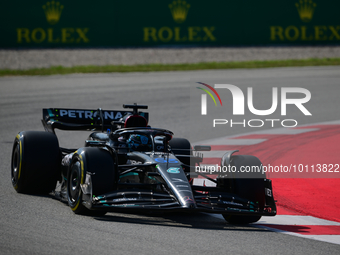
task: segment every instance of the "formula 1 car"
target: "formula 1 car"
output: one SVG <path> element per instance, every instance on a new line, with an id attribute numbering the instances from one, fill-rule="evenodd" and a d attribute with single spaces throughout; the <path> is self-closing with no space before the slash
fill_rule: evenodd
<path id="1" fill-rule="evenodd" d="M 173 134 L 170 130 L 150 127 L 148 123 L 148 112 L 139 112 L 139 109 L 147 109 L 146 105 L 122 105 L 126 110 L 122 111 L 69 109 L 44 108 L 42 121 L 45 131 L 21 131 L 15 138 L 12 154 L 11 174 L 13 186 L 17 192 L 26 194 L 43 193 L 47 194 L 51 192 L 59 199 L 68 203 L 73 212 L 78 214 L 99 216 L 111 211 L 146 212 L 153 211 L 170 212 L 174 211 L 193 212 L 202 212 L 222 214 L 229 223 L 238 224 L 245 224 L 258 221 L 263 216 L 276 216 L 276 207 L 273 195 L 271 181 L 262 173 L 258 173 L 256 178 L 245 178 L 236 174 L 230 178 L 224 178 L 223 174 L 214 177 L 195 171 L 203 160 L 203 151 L 211 150 L 210 146 L 191 146 L 190 142 L 183 138 L 173 138 Z M 93 131 L 85 142 L 85 146 L 77 149 L 60 148 L 55 129 L 66 130 L 82 130 Z M 232 166 L 238 169 L 242 166 L 260 166 L 261 162 L 254 156 L 233 155 L 234 151 L 229 151 L 221 158 L 221 166 Z M 216 187 L 194 185 L 194 177 L 206 178 L 216 184 Z"/>

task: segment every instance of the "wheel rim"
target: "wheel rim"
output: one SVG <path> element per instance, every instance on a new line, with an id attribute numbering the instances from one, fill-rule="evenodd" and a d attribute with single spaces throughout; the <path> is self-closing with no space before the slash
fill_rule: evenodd
<path id="1" fill-rule="evenodd" d="M 80 193 L 80 166 L 79 162 L 77 162 L 71 167 L 71 171 L 68 180 L 68 191 L 69 199 L 72 205 L 73 205 L 78 201 Z"/>
<path id="2" fill-rule="evenodd" d="M 20 159 L 19 148 L 19 144 L 17 143 L 14 149 L 12 159 L 11 176 L 12 180 L 12 184 L 15 185 L 17 184 L 18 180 L 19 171 Z"/>

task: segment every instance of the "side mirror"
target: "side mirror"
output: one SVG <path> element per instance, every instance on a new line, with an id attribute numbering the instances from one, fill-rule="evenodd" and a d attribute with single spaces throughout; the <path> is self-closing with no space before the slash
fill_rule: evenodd
<path id="1" fill-rule="evenodd" d="M 197 151 L 211 151 L 211 146 L 200 145 L 196 145 L 195 147 L 194 145 L 194 150 Z"/>

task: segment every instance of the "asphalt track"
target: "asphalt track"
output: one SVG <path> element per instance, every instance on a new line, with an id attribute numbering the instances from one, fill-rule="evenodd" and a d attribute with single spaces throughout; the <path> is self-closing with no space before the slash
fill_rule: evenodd
<path id="1" fill-rule="evenodd" d="M 47 107 L 120 109 L 123 103 L 149 104 L 150 124 L 155 127 L 163 127 L 174 131 L 176 136 L 185 137 L 193 137 L 193 141 L 197 141 L 224 136 L 236 135 L 252 131 L 249 127 L 244 128 L 218 129 L 212 134 L 205 131 L 206 127 L 200 123 L 194 123 L 196 129 L 191 130 L 192 121 L 188 107 L 190 101 L 189 89 L 197 80 L 211 84 L 220 83 L 235 84 L 242 89 L 251 86 L 259 90 L 256 100 L 266 102 L 271 95 L 270 87 L 304 87 L 311 91 L 312 99 L 307 108 L 314 114 L 308 118 L 299 115 L 298 111 L 291 114 L 290 118 L 299 118 L 299 124 L 316 123 L 340 119 L 339 104 L 339 93 L 340 67 L 306 67 L 304 68 L 286 68 L 245 70 L 149 73 L 77 75 L 38 77 L 13 77 L 0 79 L 0 158 L 1 162 L 0 185 L 1 216 L 0 221 L 0 254 L 63 254 L 67 253 L 86 254 L 129 254 L 133 253 L 146 254 L 152 252 L 156 254 L 202 254 L 206 253 L 223 254 L 229 253 L 240 254 L 339 254 L 339 245 L 292 236 L 270 231 L 254 225 L 242 226 L 229 225 L 222 219 L 205 214 L 187 215 L 145 215 L 109 213 L 104 217 L 97 218 L 74 215 L 66 205 L 48 196 L 32 196 L 17 194 L 12 187 L 10 181 L 10 160 L 12 143 L 17 132 L 23 130 L 43 130 L 40 120 L 42 108 Z M 66 147 L 83 146 L 86 133 L 60 133 L 60 145 Z M 252 117 L 248 112 L 244 118 Z"/>

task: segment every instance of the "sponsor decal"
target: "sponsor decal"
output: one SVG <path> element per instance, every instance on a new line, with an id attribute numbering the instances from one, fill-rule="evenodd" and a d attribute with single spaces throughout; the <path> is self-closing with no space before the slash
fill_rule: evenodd
<path id="1" fill-rule="evenodd" d="M 174 183 L 177 182 L 183 183 L 187 183 L 187 181 L 182 179 L 176 178 L 172 178 L 172 180 Z"/>
<path id="2" fill-rule="evenodd" d="M 193 199 L 192 198 L 188 196 L 184 196 L 183 199 L 185 202 L 190 203 L 194 203 Z"/>
<path id="3" fill-rule="evenodd" d="M 169 158 L 168 160 L 163 158 L 156 158 L 155 161 L 159 163 L 180 163 L 175 159 L 173 159 Z"/>
<path id="4" fill-rule="evenodd" d="M 130 160 L 130 164 L 132 165 L 136 165 L 143 164 L 143 162 L 134 160 Z M 157 167 L 157 166 L 156 165 L 156 167 Z"/>
<path id="5" fill-rule="evenodd" d="M 164 150 L 164 146 L 157 146 L 157 148 L 156 146 L 157 150 Z"/>
<path id="6" fill-rule="evenodd" d="M 171 14 L 175 22 L 179 23 L 183 23 L 186 19 L 190 6 L 186 1 L 177 0 L 176 2 L 176 0 L 169 4 L 169 8 L 171 12 Z"/>
<path id="7" fill-rule="evenodd" d="M 234 205 L 240 206 L 244 206 L 242 204 L 233 202 L 226 201 L 222 201 L 224 205 L 225 204 Z"/>
<path id="8" fill-rule="evenodd" d="M 41 7 L 44 9 L 47 22 L 52 25 L 58 23 L 64 6 L 59 3 L 61 2 L 50 1 L 52 2 L 48 2 L 44 5 Z"/>
<path id="9" fill-rule="evenodd" d="M 103 204 L 107 206 L 120 207 L 132 207 L 136 206 L 136 207 L 140 205 L 132 204 L 113 204 L 109 205 Z"/>
<path id="10" fill-rule="evenodd" d="M 70 110 L 62 109 L 56 110 L 56 117 L 65 117 L 81 119 L 89 119 L 93 120 L 93 118 L 97 117 L 97 111 L 83 110 L 76 110 L 68 109 Z M 122 112 L 112 111 L 103 111 L 103 118 L 107 120 L 107 119 L 112 120 L 116 120 L 122 118 L 123 116 Z M 59 110 L 59 115 L 58 113 Z"/>
<path id="11" fill-rule="evenodd" d="M 270 189 L 266 188 L 265 187 L 266 194 L 267 196 L 272 197 L 272 191 Z"/>
<path id="12" fill-rule="evenodd" d="M 172 167 L 168 169 L 167 170 L 168 173 L 176 174 L 180 173 L 180 168 L 174 167 Z"/>
<path id="13" fill-rule="evenodd" d="M 295 3 L 300 19 L 304 22 L 309 22 L 312 20 L 314 12 L 316 5 L 312 0 L 301 0 L 297 3 Z"/>
<path id="14" fill-rule="evenodd" d="M 340 40 L 340 25 L 323 24 L 319 25 L 313 25 L 307 24 L 312 21 L 317 5 L 316 3 L 311 0 L 299 0 L 295 5 L 297 12 L 296 12 L 302 22 L 302 25 L 294 24 L 290 24 L 287 26 L 281 26 L 277 25 L 273 26 L 270 26 L 270 40 L 273 41 L 312 41 L 336 41 Z M 319 13 L 322 16 L 321 9 Z"/>
<path id="15" fill-rule="evenodd" d="M 142 144 L 147 144 L 148 142 L 148 138 L 145 136 L 140 136 L 140 137 Z"/>
<path id="16" fill-rule="evenodd" d="M 32 28 L 26 27 L 22 27 L 16 28 L 17 39 L 16 40 L 18 44 L 38 44 L 42 43 L 55 44 L 84 44 L 89 43 L 88 33 L 89 29 L 88 27 L 72 27 L 69 25 L 66 27 L 61 28 L 56 26 L 57 23 L 59 23 L 61 17 L 64 9 L 64 5 L 59 2 L 55 1 L 50 1 L 43 5 L 42 8 L 45 14 L 46 20 L 48 24 L 53 26 L 47 28 L 42 25 L 39 27 Z"/>
<path id="17" fill-rule="evenodd" d="M 138 199 L 136 198 L 120 198 L 116 199 L 111 200 L 114 202 L 129 201 L 135 201 Z"/>

